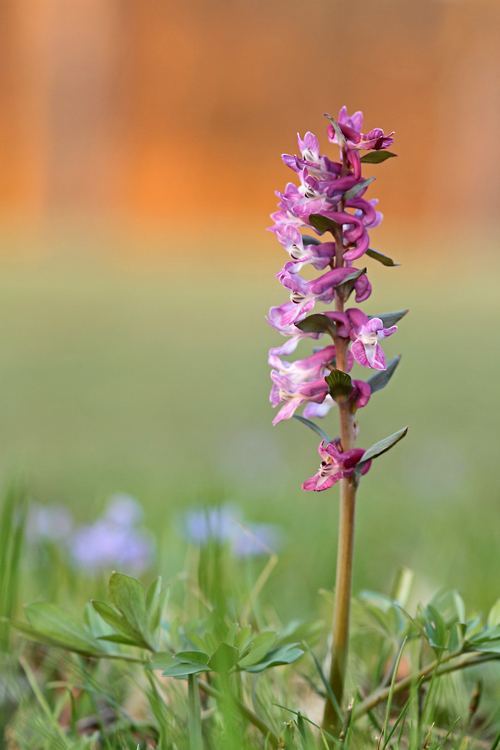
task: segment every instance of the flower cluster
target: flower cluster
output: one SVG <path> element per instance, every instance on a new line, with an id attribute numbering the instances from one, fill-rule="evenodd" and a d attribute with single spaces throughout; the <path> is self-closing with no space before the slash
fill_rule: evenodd
<path id="1" fill-rule="evenodd" d="M 290 258 L 276 277 L 290 295 L 290 300 L 270 310 L 268 323 L 288 339 L 286 343 L 269 351 L 272 384 L 270 399 L 273 407 L 282 404 L 272 424 L 291 418 L 299 407 L 304 406 L 304 418 L 324 417 L 337 401 L 325 377 L 336 370 L 349 373 L 355 362 L 363 367 L 381 371 L 386 369 L 385 356 L 379 342 L 394 333 L 396 325 L 385 326 L 381 318 L 368 316 L 357 307 L 344 308 L 348 298 L 353 292 L 357 304 L 369 299 L 372 289 L 366 270 L 359 261 L 366 253 L 387 265 L 394 265 L 391 260 L 370 249 L 369 231 L 382 223 L 382 214 L 376 210 L 377 200 L 364 197 L 373 178 L 363 179 L 361 169 L 363 160 L 374 164 L 394 154 L 376 154 L 394 143 L 393 133 L 386 136 L 379 127 L 366 134 L 361 132 L 363 117 L 361 111 L 349 116 L 343 106 L 337 120 L 330 119 L 327 138 L 340 147 L 340 161 L 331 161 L 329 157 L 321 154 L 318 139 L 308 131 L 303 140 L 298 136 L 299 155 L 283 155 L 283 162 L 295 173 L 299 183 L 289 182 L 284 191 L 276 193 L 279 199 L 278 211 L 271 215 L 274 222 L 270 228 Z M 338 439 L 318 448 L 323 461 L 318 474 L 303 484 L 304 490 L 325 490 L 341 478 L 350 476 L 365 451 L 347 446 L 345 453 Z M 281 358 L 293 353 L 302 338 L 320 339 L 326 332 L 332 336 L 333 343 L 322 348 L 316 348 L 311 356 L 292 362 Z M 368 403 L 373 389 L 367 381 L 348 378 L 351 414 Z M 335 303 L 335 309 L 306 317 L 320 301 L 328 305 Z M 308 264 L 321 274 L 309 281 L 299 274 Z M 375 156 L 361 158 L 361 150 L 371 151 Z M 332 238 L 324 242 L 318 238 L 330 231 Z"/>

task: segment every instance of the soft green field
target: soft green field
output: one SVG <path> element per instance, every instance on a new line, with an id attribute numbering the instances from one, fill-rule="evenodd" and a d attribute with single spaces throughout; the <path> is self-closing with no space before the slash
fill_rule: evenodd
<path id="1" fill-rule="evenodd" d="M 299 484 L 317 470 L 317 437 L 296 421 L 271 426 L 273 411 L 268 400 L 270 384 L 266 349 L 282 340 L 263 320 L 269 306 L 286 300 L 274 274 L 283 258 L 277 253 L 273 262 L 238 267 L 215 259 L 210 270 L 204 264 L 160 265 L 140 270 L 91 261 L 4 263 L 0 277 L 0 437 L 4 477 L 22 475 L 38 501 L 67 503 L 81 521 L 94 519 L 110 493 L 120 490 L 132 493 L 145 505 L 148 525 L 160 534 L 160 572 L 171 574 L 180 568 L 184 550 L 171 528 L 174 515 L 195 503 L 232 500 L 244 506 L 247 520 L 279 523 L 286 531 L 286 544 L 268 590 L 280 614 L 301 616 L 315 608 L 318 588 L 333 586 L 338 490 L 305 495 Z M 374 293 L 364 308 L 370 315 L 410 307 L 412 312 L 385 346 L 387 357 L 403 352 L 402 365 L 388 388 L 374 395 L 369 407 L 360 412 L 360 447 L 366 447 L 410 423 L 409 437 L 374 465 L 359 491 L 355 587 L 388 589 L 398 564 L 412 567 L 417 575 L 419 597 L 444 584 L 458 587 L 470 603 L 484 608 L 500 596 L 500 484 L 498 476 L 500 436 L 499 348 L 498 265 L 489 260 L 477 271 L 450 271 L 414 256 L 400 269 L 373 269 Z M 337 434 L 333 411 L 323 425 L 331 435 Z M 311 345 L 303 342 L 297 354 L 306 357 Z"/>

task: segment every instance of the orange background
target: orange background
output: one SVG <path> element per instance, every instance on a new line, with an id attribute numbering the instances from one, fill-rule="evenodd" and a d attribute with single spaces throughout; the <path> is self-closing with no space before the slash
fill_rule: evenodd
<path id="1" fill-rule="evenodd" d="M 397 131 L 394 149 L 401 157 L 375 169 L 380 178 L 375 192 L 385 214 L 415 223 L 429 216 L 459 225 L 476 221 L 485 226 L 497 219 L 500 194 L 500 3 L 496 0 L 349 0 L 80 0 L 2 0 L 0 11 L 0 210 L 4 220 L 31 223 L 67 217 L 140 227 L 196 226 L 241 221 L 264 227 L 275 204 L 273 192 L 289 179 L 279 154 L 296 150 L 295 132 L 310 129 L 326 141 L 323 112 L 337 113 L 341 105 L 364 110 L 366 130 L 376 126 Z"/>

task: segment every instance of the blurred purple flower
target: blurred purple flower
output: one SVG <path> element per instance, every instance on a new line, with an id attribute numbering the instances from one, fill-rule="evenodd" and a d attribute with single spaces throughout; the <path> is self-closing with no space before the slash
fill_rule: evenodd
<path id="1" fill-rule="evenodd" d="M 103 514 L 94 524 L 79 526 L 70 539 L 70 553 L 77 567 L 90 572 L 96 572 L 101 569 L 116 567 L 138 573 L 146 569 L 150 564 L 154 554 L 155 546 L 152 534 L 138 524 L 142 521 L 143 511 L 137 500 L 127 494 L 118 494 L 111 497 Z"/>
<path id="2" fill-rule="evenodd" d="M 279 527 L 270 524 L 256 523 L 243 523 L 243 514 L 240 508 L 233 504 L 228 503 L 221 506 L 202 509 L 192 509 L 183 514 L 175 523 L 176 530 L 180 537 L 190 544 L 203 547 L 212 542 L 222 545 L 229 544 L 232 553 L 235 557 L 244 558 L 278 551 L 282 544 L 282 533 Z"/>
<path id="3" fill-rule="evenodd" d="M 54 542 L 67 539 L 71 532 L 73 527 L 73 518 L 69 510 L 63 506 L 58 504 L 44 505 L 36 502 L 32 502 L 29 509 L 26 528 L 26 535 L 29 542 L 34 543 L 42 541 Z"/>

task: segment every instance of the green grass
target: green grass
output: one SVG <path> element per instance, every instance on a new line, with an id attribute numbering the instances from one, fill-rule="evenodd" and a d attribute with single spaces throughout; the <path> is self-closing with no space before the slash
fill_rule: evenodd
<path id="1" fill-rule="evenodd" d="M 269 262 L 241 267 L 215 260 L 213 269 L 178 264 L 140 271 L 78 261 L 4 265 L 0 278 L 0 443 L 4 476 L 22 474 L 32 496 L 43 502 L 67 502 L 81 521 L 94 519 L 109 494 L 120 489 L 136 495 L 146 507 L 148 524 L 161 536 L 159 572 L 170 574 L 182 566 L 183 547 L 170 527 L 174 514 L 199 501 L 233 500 L 243 505 L 248 519 L 276 522 L 286 529 L 287 542 L 267 592 L 283 616 L 304 615 L 317 607 L 317 589 L 333 586 L 338 491 L 304 494 L 299 484 L 317 470 L 317 438 L 297 421 L 272 426 L 266 349 L 281 338 L 263 322 L 268 307 L 286 300 L 272 273 L 283 259 L 277 251 Z M 496 339 L 500 316 L 496 295 L 498 267 L 489 262 L 490 271 L 446 271 L 444 265 L 428 269 L 416 255 L 402 269 L 376 269 L 370 272 L 375 291 L 363 308 L 371 314 L 411 307 L 411 313 L 384 347 L 388 356 L 403 352 L 402 362 L 388 389 L 374 395 L 371 405 L 360 412 L 360 446 L 365 447 L 410 423 L 408 438 L 375 464 L 360 488 L 354 588 L 388 589 L 395 568 L 402 563 L 414 568 L 422 596 L 443 584 L 458 587 L 473 606 L 487 607 L 500 595 L 497 571 L 500 563 L 499 487 L 498 474 L 500 391 L 497 374 L 500 357 Z M 324 423 L 330 435 L 336 434 L 334 413 Z M 305 357 L 311 348 L 305 342 L 297 354 Z"/>

